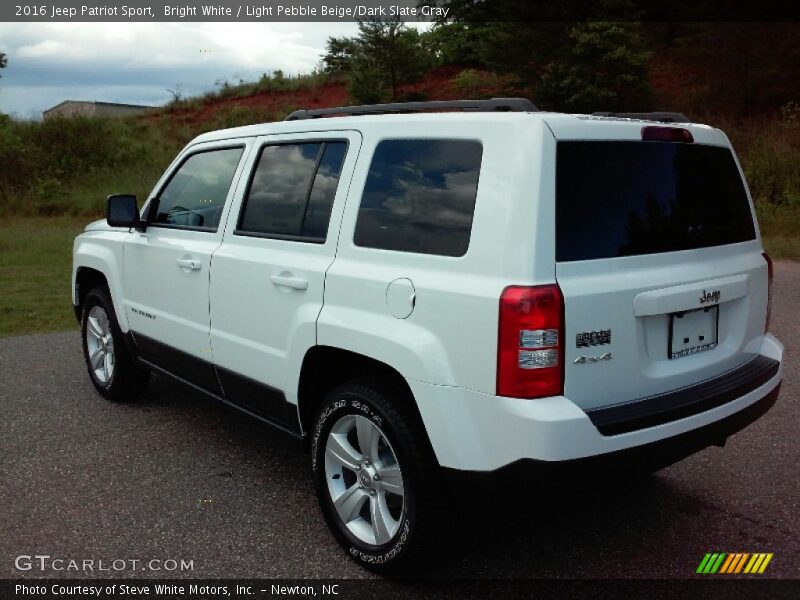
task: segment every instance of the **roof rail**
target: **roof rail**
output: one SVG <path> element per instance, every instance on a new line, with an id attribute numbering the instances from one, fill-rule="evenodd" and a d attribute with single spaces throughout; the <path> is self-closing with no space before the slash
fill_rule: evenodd
<path id="1" fill-rule="evenodd" d="M 493 98 L 485 100 L 463 100 L 393 103 L 339 107 L 331 108 L 294 111 L 285 118 L 286 121 L 310 119 L 342 115 L 361 115 L 403 113 L 426 111 L 458 110 L 480 112 L 534 112 L 539 110 L 529 99 L 519 98 Z"/>
<path id="2" fill-rule="evenodd" d="M 682 113 L 676 112 L 651 112 L 633 113 L 611 112 L 593 112 L 591 116 L 614 117 L 653 121 L 665 123 L 689 123 L 693 122 L 687 116 Z"/>

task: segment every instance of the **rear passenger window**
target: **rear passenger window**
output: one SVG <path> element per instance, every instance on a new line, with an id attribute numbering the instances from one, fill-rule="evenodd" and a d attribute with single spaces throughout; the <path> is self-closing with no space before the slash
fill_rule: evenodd
<path id="1" fill-rule="evenodd" d="M 383 140 L 376 148 L 367 178 L 357 220 L 354 239 L 358 246 L 399 251 L 448 256 L 464 256 L 469 244 L 482 156 L 481 142 L 469 140 Z"/>
<path id="2" fill-rule="evenodd" d="M 331 211 L 346 150 L 346 143 L 337 141 L 284 144 L 266 146 L 262 149 L 249 187 L 236 233 L 239 234 L 325 242 Z"/>
<path id="3" fill-rule="evenodd" d="M 335 143 L 326 143 L 321 156 L 309 197 L 302 231 L 304 236 L 315 238 L 326 239 L 331 211 L 346 150 L 346 144 L 342 142 Z"/>

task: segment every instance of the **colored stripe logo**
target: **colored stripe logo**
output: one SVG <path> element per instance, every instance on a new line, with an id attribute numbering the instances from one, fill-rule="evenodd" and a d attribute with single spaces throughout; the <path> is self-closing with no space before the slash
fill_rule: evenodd
<path id="1" fill-rule="evenodd" d="M 773 553 L 706 553 L 696 571 L 699 574 L 760 574 L 764 573 L 773 556 Z"/>

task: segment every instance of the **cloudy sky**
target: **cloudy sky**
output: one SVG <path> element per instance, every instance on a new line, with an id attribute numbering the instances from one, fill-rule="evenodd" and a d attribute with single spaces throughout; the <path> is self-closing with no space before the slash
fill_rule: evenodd
<path id="1" fill-rule="evenodd" d="M 0 23 L 0 51 L 7 55 L 8 67 L 0 72 L 0 112 L 10 113 L 22 118 L 40 118 L 41 111 L 66 99 L 107 101 L 149 105 L 162 105 L 171 98 L 168 90 L 179 84 L 185 95 L 194 95 L 213 88 L 219 81 L 255 80 L 263 72 L 281 69 L 290 74 L 308 72 L 318 64 L 327 37 L 331 35 L 352 35 L 357 29 L 354 23 L 294 23 Z"/>

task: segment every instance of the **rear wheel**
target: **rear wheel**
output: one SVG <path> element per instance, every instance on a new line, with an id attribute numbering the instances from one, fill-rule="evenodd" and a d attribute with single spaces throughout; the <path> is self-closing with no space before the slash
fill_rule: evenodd
<path id="1" fill-rule="evenodd" d="M 409 410 L 405 410 L 404 399 L 391 396 L 377 385 L 359 382 L 343 385 L 328 395 L 317 414 L 312 437 L 312 468 L 316 490 L 323 513 L 337 540 L 353 559 L 366 568 L 384 573 L 397 573 L 413 569 L 428 552 L 441 519 L 437 518 L 441 504 L 438 468 L 418 418 Z"/>
<path id="2" fill-rule="evenodd" d="M 132 399 L 143 392 L 149 381 L 150 372 L 137 366 L 126 345 L 108 292 L 105 288 L 97 287 L 89 292 L 83 302 L 82 327 L 83 352 L 90 378 L 96 390 L 105 398 L 116 401 Z"/>

